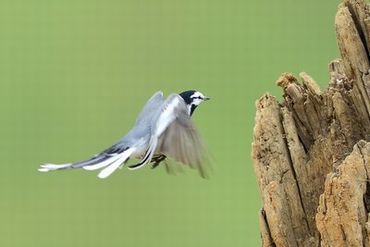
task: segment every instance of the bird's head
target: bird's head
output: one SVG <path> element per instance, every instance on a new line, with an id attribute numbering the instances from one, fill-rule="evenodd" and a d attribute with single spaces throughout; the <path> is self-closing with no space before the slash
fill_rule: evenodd
<path id="1" fill-rule="evenodd" d="M 185 91 L 179 94 L 184 100 L 187 105 L 189 111 L 189 115 L 192 115 L 197 106 L 198 106 L 204 101 L 206 101 L 210 99 L 209 97 L 204 96 L 201 92 L 194 90 L 187 90 L 189 91 Z"/>

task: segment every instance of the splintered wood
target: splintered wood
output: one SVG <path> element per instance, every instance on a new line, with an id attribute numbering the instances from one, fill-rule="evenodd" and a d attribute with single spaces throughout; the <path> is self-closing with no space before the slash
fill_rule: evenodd
<path id="1" fill-rule="evenodd" d="M 252 155 L 256 175 L 263 203 L 259 218 L 263 246 L 370 246 L 370 221 L 368 216 L 370 208 L 370 66 L 369 58 L 370 36 L 370 6 L 362 0 L 345 0 L 339 7 L 335 20 L 337 39 L 342 59 L 332 61 L 329 66 L 330 78 L 329 87 L 322 92 L 314 80 L 307 74 L 301 72 L 299 80 L 289 73 L 283 74 L 276 83 L 284 90 L 284 100 L 281 104 L 270 94 L 263 95 L 256 103 L 257 110 L 255 119 L 254 138 L 252 146 Z"/>

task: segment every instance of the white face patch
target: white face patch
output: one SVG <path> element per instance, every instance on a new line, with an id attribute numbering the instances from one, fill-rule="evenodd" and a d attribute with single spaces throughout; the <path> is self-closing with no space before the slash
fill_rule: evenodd
<path id="1" fill-rule="evenodd" d="M 190 98 L 194 98 L 199 97 L 204 98 L 204 95 L 201 93 L 197 91 L 195 92 L 194 93 L 194 94 L 190 96 Z"/>
<path id="2" fill-rule="evenodd" d="M 203 94 L 197 91 L 192 95 L 190 97 L 192 100 L 192 104 L 198 106 L 202 101 L 203 103 L 203 99 L 206 97 Z"/>

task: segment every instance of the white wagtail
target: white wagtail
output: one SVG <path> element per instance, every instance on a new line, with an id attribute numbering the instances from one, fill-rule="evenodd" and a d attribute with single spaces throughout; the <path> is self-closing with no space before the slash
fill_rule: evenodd
<path id="1" fill-rule="evenodd" d="M 55 170 L 82 168 L 86 170 L 93 170 L 102 169 L 98 175 L 99 178 L 105 178 L 112 174 L 117 168 L 121 167 L 131 158 L 142 159 L 139 163 L 128 167 L 132 170 L 137 169 L 147 164 L 152 162 L 152 168 L 156 167 L 161 161 L 165 160 L 167 156 L 181 163 L 197 169 L 203 178 L 205 175 L 203 145 L 200 137 L 191 120 L 191 116 L 199 104 L 210 99 L 199 92 L 194 90 L 189 90 L 178 94 L 171 94 L 166 100 L 161 91 L 157 92 L 150 98 L 137 118 L 134 126 L 127 134 L 111 147 L 87 160 L 74 163 L 58 164 L 44 164 L 40 166 L 39 171 L 44 172 Z"/>

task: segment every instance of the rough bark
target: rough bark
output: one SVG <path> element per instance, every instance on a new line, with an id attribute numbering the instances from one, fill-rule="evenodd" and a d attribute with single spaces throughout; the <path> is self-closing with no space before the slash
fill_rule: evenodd
<path id="1" fill-rule="evenodd" d="M 370 222 L 368 215 L 370 208 L 370 76 L 369 48 L 370 44 L 370 6 L 362 0 L 344 0 L 339 7 L 335 20 L 338 45 L 343 59 L 332 61 L 329 65 L 330 79 L 329 86 L 322 92 L 314 80 L 305 73 L 301 73 L 298 79 L 286 72 L 276 82 L 284 91 L 284 100 L 280 104 L 271 94 L 265 94 L 256 103 L 256 113 L 252 157 L 264 208 L 260 212 L 260 227 L 263 246 L 370 246 Z"/>

